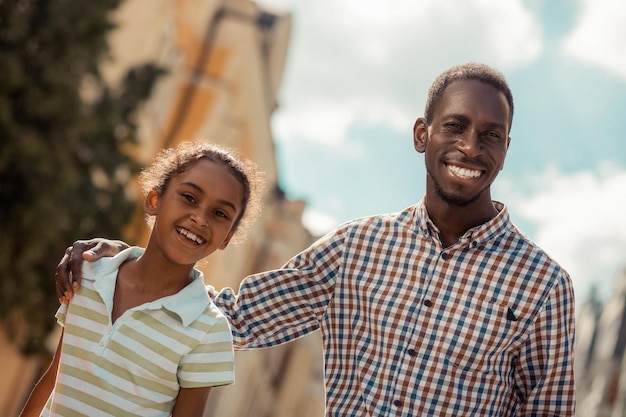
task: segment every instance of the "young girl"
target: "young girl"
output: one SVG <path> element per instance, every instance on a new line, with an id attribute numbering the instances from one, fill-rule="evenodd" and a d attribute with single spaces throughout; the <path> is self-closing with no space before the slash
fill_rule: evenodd
<path id="1" fill-rule="evenodd" d="M 258 212 L 260 176 L 252 162 L 243 162 L 225 150 L 207 143 L 187 144 L 161 151 L 154 163 L 140 174 L 139 180 L 145 194 L 144 209 L 152 228 L 146 250 L 134 247 L 125 250 L 112 258 L 104 258 L 94 263 L 83 263 L 83 285 L 68 305 L 62 303 L 56 317 L 64 329 L 52 364 L 35 387 L 21 416 L 76 415 L 93 416 L 202 416 L 210 387 L 233 383 L 234 377 L 232 340 L 227 320 L 208 297 L 202 273 L 193 267 L 197 262 L 219 249 L 225 249 L 242 223 L 248 223 Z"/>

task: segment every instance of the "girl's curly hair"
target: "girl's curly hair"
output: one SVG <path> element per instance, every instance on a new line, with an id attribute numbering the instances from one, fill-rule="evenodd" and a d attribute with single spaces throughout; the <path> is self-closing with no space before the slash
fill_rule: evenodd
<path id="1" fill-rule="evenodd" d="M 252 161 L 241 159 L 235 150 L 205 142 L 184 142 L 176 147 L 161 149 L 151 164 L 141 171 L 138 178 L 138 182 L 145 196 L 153 189 L 160 195 L 164 193 L 173 177 L 183 172 L 200 160 L 204 159 L 223 164 L 228 167 L 235 178 L 242 184 L 244 191 L 242 201 L 242 210 L 233 225 L 234 234 L 232 241 L 236 243 L 242 241 L 245 233 L 260 213 L 261 197 L 264 184 L 264 175 Z M 148 223 L 152 226 L 152 219 L 148 219 Z"/>

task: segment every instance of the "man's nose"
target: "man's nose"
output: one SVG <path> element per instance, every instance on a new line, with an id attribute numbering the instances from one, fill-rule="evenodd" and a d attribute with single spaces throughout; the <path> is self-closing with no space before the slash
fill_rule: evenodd
<path id="1" fill-rule="evenodd" d="M 473 158 L 479 155 L 482 151 L 482 146 L 479 133 L 472 130 L 469 130 L 463 134 L 459 140 L 457 145 L 458 149 L 468 157 Z"/>

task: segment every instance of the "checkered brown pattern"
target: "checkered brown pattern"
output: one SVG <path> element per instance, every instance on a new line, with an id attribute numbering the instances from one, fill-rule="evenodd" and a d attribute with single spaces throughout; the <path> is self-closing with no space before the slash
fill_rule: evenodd
<path id="1" fill-rule="evenodd" d="M 243 280 L 237 297 L 229 288 L 218 294 L 209 286 L 217 304 L 229 316 L 236 346 L 242 349 L 275 346 L 321 328 L 325 351 L 327 416 L 574 416 L 575 398 L 573 368 L 574 329 L 574 300 L 571 280 L 566 272 L 511 224 L 506 207 L 498 202 L 499 215 L 488 223 L 470 230 L 453 246 L 443 248 L 437 229 L 429 219 L 424 204 L 420 203 L 401 212 L 358 219 L 342 225 L 290 260 L 282 269 L 254 275 Z"/>

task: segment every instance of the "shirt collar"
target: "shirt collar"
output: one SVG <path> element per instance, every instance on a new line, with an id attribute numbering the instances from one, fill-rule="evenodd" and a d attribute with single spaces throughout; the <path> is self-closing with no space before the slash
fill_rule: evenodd
<path id="1" fill-rule="evenodd" d="M 162 298 L 144 305 L 144 309 L 158 309 L 163 308 L 176 314 L 185 328 L 201 315 L 209 304 L 210 300 L 205 288 L 203 272 L 193 268 L 190 274 L 191 282 L 176 294 Z M 95 281 L 94 286 L 105 299 L 104 293 L 109 293 L 111 301 L 113 295 L 117 273 L 122 263 L 130 259 L 138 258 L 144 253 L 145 249 L 137 247 L 131 247 L 124 250 L 113 257 L 104 257 L 94 262 L 83 262 L 83 278 L 88 280 Z M 93 279 L 97 276 L 98 280 Z"/>
<path id="2" fill-rule="evenodd" d="M 494 200 L 493 203 L 498 211 L 497 215 L 487 222 L 470 229 L 459 239 L 459 244 L 475 247 L 500 235 L 511 226 L 510 218 L 506 204 Z M 423 234 L 427 238 L 438 238 L 440 231 L 430 218 L 427 211 L 424 198 L 416 205 L 416 224 L 418 232 Z"/>
<path id="3" fill-rule="evenodd" d="M 210 302 L 209 296 L 205 287 L 203 273 L 195 268 L 191 271 L 190 278 L 193 280 L 177 294 L 159 300 L 162 307 L 178 315 L 184 327 L 189 325 L 194 321 L 205 311 Z"/>

